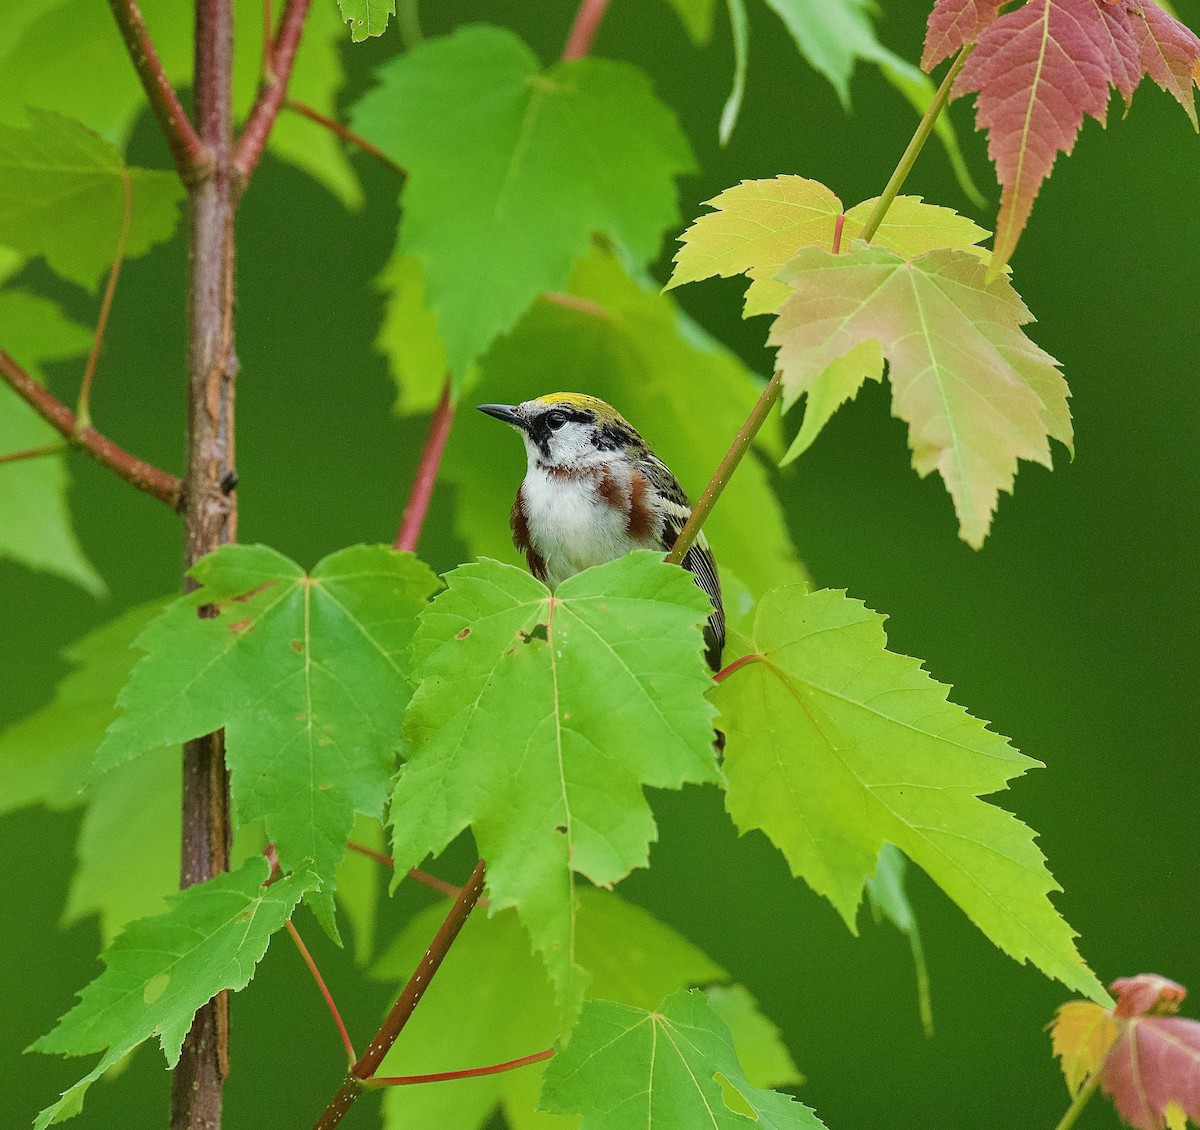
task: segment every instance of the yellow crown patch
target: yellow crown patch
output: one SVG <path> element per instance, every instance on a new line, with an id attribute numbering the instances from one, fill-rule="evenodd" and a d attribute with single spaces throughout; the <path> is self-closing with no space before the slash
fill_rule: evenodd
<path id="1" fill-rule="evenodd" d="M 623 417 L 610 405 L 596 397 L 585 394 L 569 392 L 559 392 L 542 396 L 535 399 L 534 403 L 545 406 L 561 404 L 576 408 L 590 410 L 595 413 L 598 420 L 610 420 L 623 421 Z"/>

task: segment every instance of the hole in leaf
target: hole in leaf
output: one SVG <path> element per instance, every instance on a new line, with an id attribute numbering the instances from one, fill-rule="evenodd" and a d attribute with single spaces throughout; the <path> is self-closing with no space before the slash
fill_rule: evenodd
<path id="1" fill-rule="evenodd" d="M 745 1098 L 727 1078 L 721 1072 L 715 1072 L 713 1078 L 718 1082 L 722 1089 L 722 1096 L 725 1106 L 731 1111 L 758 1121 L 758 1114 Z"/>
<path id="2" fill-rule="evenodd" d="M 535 640 L 539 640 L 546 643 L 548 639 L 546 623 L 538 623 L 531 631 L 527 632 L 522 630 L 518 633 L 523 643 L 529 643 Z"/>
<path id="3" fill-rule="evenodd" d="M 555 832 L 566 835 L 567 831 L 567 828 L 565 824 L 560 824 L 556 826 Z"/>

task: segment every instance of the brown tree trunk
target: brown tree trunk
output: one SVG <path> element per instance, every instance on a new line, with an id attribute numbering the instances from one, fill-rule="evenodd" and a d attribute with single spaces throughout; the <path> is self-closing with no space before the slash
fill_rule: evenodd
<path id="1" fill-rule="evenodd" d="M 190 272 L 188 294 L 189 415 L 187 448 L 185 568 L 190 568 L 199 558 L 236 538 L 236 503 L 234 494 L 234 385 L 237 367 L 233 336 L 234 266 L 234 215 L 238 191 L 232 162 L 232 0 L 196 0 L 195 113 L 200 137 L 213 156 L 212 173 L 190 189 Z M 202 882 L 228 870 L 231 833 L 229 790 L 221 732 L 187 742 L 183 752 L 181 888 Z M 222 1083 L 228 1071 L 228 993 L 221 993 L 197 1013 L 173 1078 L 171 1130 L 217 1130 L 221 1121 Z"/>

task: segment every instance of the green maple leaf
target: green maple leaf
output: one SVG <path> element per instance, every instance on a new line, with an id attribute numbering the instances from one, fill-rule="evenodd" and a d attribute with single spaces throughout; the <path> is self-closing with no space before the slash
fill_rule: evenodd
<path id="1" fill-rule="evenodd" d="M 655 97 L 644 74 L 628 64 L 590 58 L 558 63 L 543 71 L 531 50 L 509 31 L 493 27 L 467 27 L 443 38 L 428 41 L 380 69 L 380 85 L 355 105 L 352 126 L 407 169 L 399 247 L 422 263 L 429 305 L 437 316 L 451 371 L 460 374 L 500 334 L 509 330 L 538 294 L 565 286 L 572 264 L 587 255 L 591 235 L 599 231 L 621 245 L 634 261 L 645 264 L 657 251 L 663 230 L 678 222 L 675 177 L 694 168 L 690 150 L 670 110 Z"/>
<path id="2" fill-rule="evenodd" d="M 777 275 L 793 289 L 772 326 L 769 342 L 778 347 L 785 410 L 803 394 L 809 397 L 804 423 L 786 459 L 794 458 L 809 446 L 838 405 L 856 394 L 865 379 L 881 379 L 886 356 L 893 396 L 893 414 L 908 423 L 913 466 L 921 476 L 938 470 L 953 500 L 962 538 L 976 548 L 985 540 L 1000 490 L 1011 491 L 1019 458 L 1051 466 L 1050 435 L 1069 447 L 1072 440 L 1066 387 L 1053 358 L 1031 342 L 1020 328 L 1033 318 L 1005 277 L 986 282 L 987 266 L 976 256 L 960 250 L 937 249 L 909 261 L 885 249 L 867 248 L 840 255 L 808 247 Z"/>
<path id="3" fill-rule="evenodd" d="M 338 6 L 343 22 L 349 24 L 352 41 L 358 43 L 368 38 L 381 36 L 386 29 L 390 17 L 395 15 L 395 0 L 338 0 Z"/>
<path id="4" fill-rule="evenodd" d="M 67 498 L 69 479 L 64 455 L 50 455 L 0 466 L 0 556 L 32 568 L 49 572 L 79 585 L 94 596 L 102 595 L 107 587 L 85 555 L 73 531 Z M 4 327 L 0 346 L 40 380 L 42 364 L 80 358 L 90 348 L 91 332 L 70 321 L 53 302 L 20 291 L 0 290 L 0 326 Z M 6 385 L 0 385 L 0 454 L 49 446 L 62 438 Z"/>
<path id="5" fill-rule="evenodd" d="M 80 999 L 51 1032 L 35 1041 L 30 1050 L 68 1055 L 82 1055 L 106 1051 L 97 1067 L 36 1118 L 35 1130 L 41 1129 L 79 1112 L 88 1086 L 134 1047 L 157 1034 L 169 1067 L 174 1067 L 196 1011 L 220 991 L 245 988 L 273 933 L 284 925 L 301 896 L 318 885 L 317 877 L 309 873 L 291 875 L 264 888 L 270 868 L 261 855 L 247 861 L 239 871 L 225 874 L 172 896 L 167 913 L 132 923 L 102 954 L 106 969 L 79 994 Z"/>
<path id="6" fill-rule="evenodd" d="M 755 661 L 722 682 L 713 693 L 726 735 L 727 807 L 740 831 L 761 828 L 784 854 L 792 870 L 832 903 L 852 930 L 864 885 L 886 840 L 923 868 L 1000 950 L 1097 999 L 1106 999 L 1102 988 L 1076 951 L 1072 932 L 1051 904 L 1048 892 L 1058 890 L 1029 829 L 1010 814 L 979 799 L 1037 764 L 947 699 L 948 688 L 931 680 L 916 660 L 887 652 L 882 617 L 836 591 L 805 592 L 797 586 L 769 593 L 759 604 L 753 638 Z"/>
<path id="7" fill-rule="evenodd" d="M 564 1021 L 542 962 L 530 952 L 528 935 L 511 909 L 487 917 L 477 913 L 469 921 L 414 1016 L 379 1070 L 381 1075 L 444 1071 L 506 1061 L 550 1047 L 564 1032 Z M 588 992 L 627 1004 L 650 1009 L 676 989 L 729 979 L 723 969 L 647 911 L 603 890 L 581 889 L 577 925 L 577 957 L 591 979 Z M 453 1126 L 458 1130 L 478 1130 L 502 1104 L 506 1121 L 512 1129 L 575 1123 L 534 1111 L 544 1068 L 535 1064 L 515 1072 L 424 1087 L 391 1087 L 384 1099 L 385 1127 Z M 778 1035 L 742 986 L 715 985 L 707 990 L 716 1007 L 730 1018 L 735 1044 L 757 1086 L 769 1075 L 777 1082 L 795 1083 L 800 1077 Z M 441 903 L 414 918 L 372 970 L 379 979 L 404 983 L 446 914 Z M 502 979 L 480 978 L 480 968 L 504 969 Z"/>
<path id="8" fill-rule="evenodd" d="M 787 1094 L 753 1087 L 739 1064 L 729 1031 L 700 991 L 678 990 L 653 1011 L 609 1001 L 588 1001 L 569 1043 L 549 1062 L 540 1106 L 551 1113 L 582 1113 L 581 1130 L 622 1130 L 633 1125 L 649 1128 L 710 1126 L 717 1130 L 758 1125 L 763 1130 L 824 1127 L 812 1112 Z"/>
<path id="9" fill-rule="evenodd" d="M 125 146 L 137 115 L 148 111 L 146 97 L 107 7 L 88 0 L 40 0 L 36 7 L 22 2 L 4 21 L 10 36 L 0 35 L 0 123 L 23 126 L 26 105 L 51 109 L 78 119 L 117 146 Z M 344 77 L 338 48 L 345 28 L 332 3 L 315 3 L 310 9 L 289 85 L 289 96 L 331 116 L 337 114 L 336 97 Z M 349 207 L 361 206 L 362 190 L 338 138 L 325 128 L 297 114 L 284 111 L 277 119 L 268 142 L 270 151 L 319 179 Z M 139 3 L 166 75 L 178 87 L 192 86 L 194 10 L 173 0 L 143 0 Z M 263 25 L 261 9 L 252 4 L 234 5 L 235 59 L 233 89 L 235 116 L 244 119 L 258 89 L 261 70 Z M 104 75 L 103 82 L 80 82 L 79 75 Z M 163 145 L 163 161 L 170 159 Z"/>
<path id="10" fill-rule="evenodd" d="M 720 780 L 712 751 L 711 708 L 703 696 L 710 679 L 701 658 L 700 630 L 710 606 L 688 573 L 643 550 L 565 580 L 554 595 L 528 572 L 490 560 L 464 566 L 447 575 L 448 589 L 425 610 L 413 646 L 414 670 L 420 682 L 405 720 L 406 762 L 398 776 L 391 809 L 396 875 L 444 848 L 468 825 L 488 866 L 488 888 L 493 907 L 516 906 L 569 1012 L 577 1004 L 585 984 L 577 959 L 575 873 L 607 887 L 644 864 L 657 830 L 642 787 L 678 788 L 684 783 Z"/>
<path id="11" fill-rule="evenodd" d="M 381 816 L 404 710 L 409 698 L 408 651 L 418 612 L 438 582 L 417 559 L 381 546 L 354 546 L 327 557 L 308 575 L 292 561 L 265 547 L 231 546 L 201 560 L 191 572 L 202 588 L 176 601 L 138 637 L 137 646 L 148 653 L 134 669 L 118 700 L 123 712 L 112 724 L 96 757 L 97 769 L 106 769 L 164 744 L 180 742 L 224 727 L 232 797 L 240 825 L 261 818 L 286 867 L 310 866 L 325 885 L 311 898 L 319 919 L 335 938 L 331 887 L 356 812 Z M 213 606 L 217 615 L 203 619 L 196 614 L 200 607 Z"/>
<path id="12" fill-rule="evenodd" d="M 792 174 L 770 179 L 743 181 L 705 203 L 715 211 L 699 216 L 682 235 L 668 289 L 713 276 L 747 275 L 752 281 L 746 292 L 744 317 L 776 312 L 792 291 L 775 276 L 805 247 L 814 246 L 832 249 L 841 217 L 840 249 L 846 252 L 863 230 L 879 199 L 875 197 L 845 210 L 841 200 L 822 183 Z M 870 243 L 911 260 L 935 248 L 957 248 L 986 258 L 988 251 L 975 246 L 990 233 L 951 209 L 925 203 L 920 197 L 900 196 L 893 201 Z"/>
<path id="13" fill-rule="evenodd" d="M 598 251 L 575 267 L 568 288 L 569 306 L 539 300 L 511 334 L 497 343 L 481 364 L 481 379 L 472 394 L 480 401 L 509 402 L 560 389 L 584 390 L 611 403 L 634 425 L 673 472 L 693 500 L 698 497 L 761 393 L 763 380 L 683 314 L 672 299 L 633 281 L 613 256 Z M 773 586 L 806 578 L 763 461 L 745 459 L 704 527 L 723 577 L 727 610 L 732 618 L 750 606 L 734 579 L 756 596 Z M 516 560 L 506 516 L 525 472 L 526 457 L 518 437 L 478 413 L 468 412 L 457 420 L 444 457 L 444 475 L 456 488 L 455 529 L 476 554 Z M 772 417 L 759 434 L 755 449 L 772 459 L 782 452 L 780 421 Z"/>
<path id="14" fill-rule="evenodd" d="M 124 180 L 128 176 L 132 187 L 132 211 L 126 254 L 134 258 L 173 236 L 184 191 L 175 173 L 127 167 L 119 150 L 78 122 L 52 111 L 29 109 L 29 128 L 21 129 L 0 125 L 0 241 L 26 255 L 43 255 L 54 271 L 82 285 L 93 289 L 114 259 L 124 216 Z"/>

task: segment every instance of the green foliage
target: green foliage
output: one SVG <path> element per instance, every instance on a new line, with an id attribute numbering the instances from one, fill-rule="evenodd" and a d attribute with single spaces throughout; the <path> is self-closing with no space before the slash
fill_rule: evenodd
<path id="1" fill-rule="evenodd" d="M 678 222 L 674 177 L 693 168 L 691 152 L 670 111 L 653 95 L 647 76 L 627 64 L 590 58 L 557 64 L 543 72 L 531 50 L 510 32 L 492 27 L 466 27 L 447 37 L 428 41 L 379 70 L 380 85 L 354 106 L 351 125 L 407 170 L 399 247 L 422 265 L 429 306 L 436 314 L 451 371 L 459 377 L 499 334 L 509 330 L 538 294 L 564 287 L 572 265 L 587 253 L 592 232 L 604 233 L 640 264 L 655 255 L 665 230 Z"/>
<path id="2" fill-rule="evenodd" d="M 64 456 L 51 455 L 0 466 L 0 556 L 32 568 L 52 572 L 98 596 L 105 592 L 104 583 L 84 554 L 71 526 L 67 502 L 69 480 Z M 44 299 L 17 290 L 0 290 L 0 324 L 3 328 L 2 348 L 20 361 L 33 376 L 40 377 L 42 365 L 81 357 L 90 345 L 91 334 L 65 317 L 56 305 Z M 57 442 L 61 437 L 6 386 L 0 386 L 0 454 L 43 447 Z"/>
<path id="3" fill-rule="evenodd" d="M 309 873 L 293 874 L 265 887 L 269 869 L 266 860 L 256 856 L 236 872 L 225 874 L 170 897 L 171 908 L 164 914 L 132 924 L 104 952 L 105 971 L 80 993 L 80 1000 L 51 1032 L 37 1040 L 30 1050 L 78 1056 L 106 1050 L 98 1066 L 39 1116 L 34 1129 L 38 1130 L 77 1114 L 90 1084 L 137 1045 L 157 1034 L 169 1067 L 174 1067 L 195 1012 L 218 992 L 246 987 L 274 932 L 281 928 L 304 893 L 317 887 L 317 877 Z"/>
<path id="4" fill-rule="evenodd" d="M 751 1086 L 739 1063 L 730 1034 L 702 992 L 679 990 L 654 1011 L 608 1001 L 588 1002 L 569 1044 L 549 1064 L 540 1104 L 550 1112 L 582 1114 L 581 1130 L 620 1130 L 633 1125 L 656 1128 L 710 1125 L 721 1130 L 756 1124 L 766 1130 L 786 1130 L 797 1127 L 819 1128 L 823 1125 L 810 1110 L 788 1095 Z"/>
<path id="5" fill-rule="evenodd" d="M 756 661 L 727 678 L 714 693 L 726 739 L 727 806 L 740 831 L 761 828 L 784 854 L 794 872 L 831 901 L 852 930 L 863 888 L 884 842 L 891 842 L 925 870 L 996 945 L 1019 961 L 1028 960 L 1069 986 L 1103 1001 L 1105 992 L 1075 950 L 1072 931 L 1053 908 L 1047 893 L 1057 889 L 1030 831 L 1013 816 L 980 800 L 1035 763 L 946 698 L 948 688 L 933 681 L 915 660 L 887 652 L 882 617 L 839 592 L 776 589 L 759 602 L 754 633 Z"/>
<path id="6" fill-rule="evenodd" d="M 286 867 L 310 867 L 324 884 L 311 900 L 324 927 L 336 937 L 332 898 L 333 881 L 355 813 L 381 815 L 401 721 L 409 697 L 408 650 L 418 612 L 437 584 L 427 568 L 410 555 L 375 546 L 355 546 L 326 557 L 309 575 L 288 559 L 264 547 L 226 547 L 197 564 L 192 575 L 202 588 L 176 601 L 138 637 L 137 646 L 148 653 L 134 669 L 118 700 L 123 712 L 112 724 L 96 758 L 101 771 L 165 744 L 187 740 L 224 727 L 232 795 L 239 824 L 260 819 Z M 216 615 L 197 615 L 203 607 Z"/>
<path id="7" fill-rule="evenodd" d="M 710 609 L 707 598 L 686 572 L 643 550 L 563 581 L 554 595 L 525 571 L 490 560 L 464 566 L 447 575 L 448 589 L 427 608 L 414 642 L 414 673 L 420 683 L 405 720 L 406 763 L 398 775 L 391 811 L 397 875 L 442 849 L 469 825 L 488 868 L 488 888 L 493 907 L 516 906 L 568 1014 L 577 1006 L 587 981 L 576 956 L 576 873 L 607 887 L 646 862 L 656 826 L 642 789 L 720 780 L 712 750 L 711 709 L 702 696 L 709 679 L 701 655 L 701 627 Z"/>
<path id="8" fill-rule="evenodd" d="M 487 917 L 478 913 L 468 923 L 412 1020 L 382 1065 L 380 1074 L 409 1074 L 508 1061 L 551 1046 L 565 1029 L 544 964 L 530 953 L 528 936 L 514 911 L 502 911 Z M 648 912 L 604 891 L 586 888 L 578 892 L 577 959 L 589 978 L 589 994 L 648 1009 L 678 989 L 728 980 L 728 973 Z M 484 1125 L 498 1104 L 513 1130 L 574 1125 L 577 1120 L 534 1113 L 544 1069 L 539 1065 L 502 1075 L 416 1087 L 391 1088 L 383 1101 L 387 1128 L 453 1125 L 459 1130 L 473 1130 Z M 707 991 L 729 1026 L 739 1055 L 756 1085 L 794 1084 L 799 1077 L 778 1035 L 745 988 L 721 984 Z M 405 981 L 445 915 L 443 904 L 416 915 L 377 964 L 373 974 L 386 981 Z"/>
<path id="9" fill-rule="evenodd" d="M 86 287 L 95 287 L 115 257 L 123 221 L 126 177 L 131 185 L 132 210 L 126 255 L 139 256 L 172 236 L 179 218 L 178 206 L 185 193 L 174 173 L 126 167 L 118 149 L 77 122 L 50 111 L 29 109 L 29 128 L 21 129 L 0 125 L 0 241 L 27 255 L 42 255 L 59 274 Z"/>

